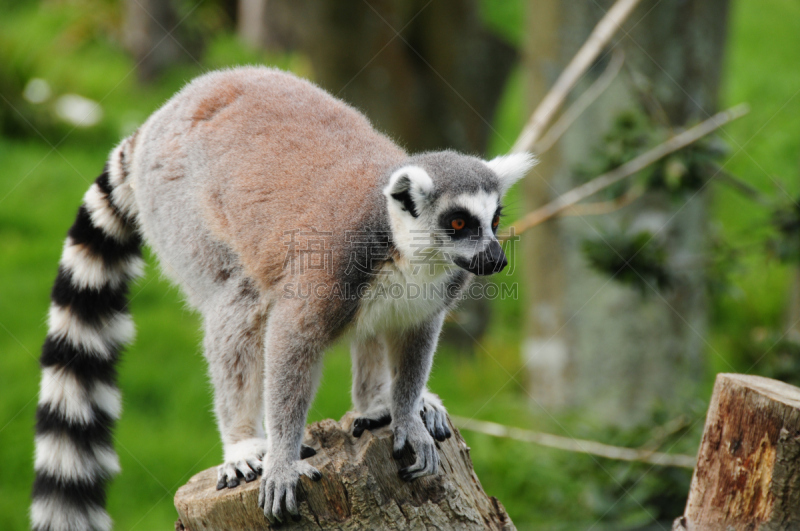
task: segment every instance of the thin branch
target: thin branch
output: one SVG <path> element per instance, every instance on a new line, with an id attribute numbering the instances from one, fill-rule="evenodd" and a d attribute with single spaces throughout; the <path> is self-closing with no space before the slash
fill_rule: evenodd
<path id="1" fill-rule="evenodd" d="M 643 445 L 639 447 L 639 450 L 646 451 L 654 451 L 663 444 L 666 439 L 681 430 L 689 426 L 689 420 L 683 415 L 673 419 L 665 424 L 660 426 L 658 426 L 651 431 L 652 437 L 650 440 Z"/>
<path id="2" fill-rule="evenodd" d="M 511 149 L 510 153 L 517 153 L 529 151 L 539 139 L 562 105 L 569 93 L 611 39 L 639 2 L 639 0 L 617 0 L 596 26 L 586 41 L 559 77 L 553 87 L 545 96 L 531 116 Z"/>
<path id="3" fill-rule="evenodd" d="M 549 150 L 575 121 L 610 85 L 620 72 L 625 58 L 623 49 L 616 49 L 607 67 L 601 76 L 597 78 L 589 88 L 577 98 L 573 104 L 562 114 L 556 122 L 532 147 L 531 151 L 539 155 Z"/>
<path id="4" fill-rule="evenodd" d="M 580 204 L 574 205 L 561 212 L 560 216 L 564 217 L 569 216 L 601 215 L 616 211 L 629 205 L 644 195 L 645 191 L 645 187 L 636 187 L 617 198 L 612 200 Z"/>
<path id="5" fill-rule="evenodd" d="M 464 418 L 451 415 L 451 419 L 458 428 L 498 437 L 502 437 L 568 451 L 588 454 L 616 460 L 642 462 L 655 465 L 687 468 L 691 469 L 695 468 L 696 459 L 693 455 L 673 454 L 614 446 L 593 441 L 577 439 L 501 425 L 496 423 Z"/>
<path id="6" fill-rule="evenodd" d="M 567 192 L 549 203 L 526 215 L 511 225 L 509 235 L 502 237 L 506 241 L 512 234 L 516 236 L 529 229 L 559 214 L 565 209 L 594 194 L 628 177 L 637 173 L 665 156 L 681 149 L 714 131 L 724 125 L 749 113 L 749 107 L 745 104 L 741 104 L 717 114 L 695 126 L 677 135 L 626 163 L 590 181 Z"/>

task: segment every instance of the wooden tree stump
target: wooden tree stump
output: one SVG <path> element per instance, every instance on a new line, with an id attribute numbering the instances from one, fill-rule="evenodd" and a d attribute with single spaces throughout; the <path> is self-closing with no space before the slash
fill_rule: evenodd
<path id="1" fill-rule="evenodd" d="M 800 529 L 800 389 L 782 382 L 761 377 L 733 374 L 718 374 L 715 385 L 684 516 L 675 521 L 673 530 L 713 530 L 740 531 Z"/>
<path id="2" fill-rule="evenodd" d="M 304 442 L 318 452 L 308 461 L 323 474 L 323 479 L 316 483 L 303 476 L 297 493 L 302 517 L 298 522 L 288 521 L 281 528 L 302 529 L 407 529 L 443 528 L 508 530 L 515 529 L 505 510 L 496 498 L 487 496 L 474 472 L 467 444 L 451 423 L 452 438 L 438 444 L 441 466 L 437 475 L 406 483 L 399 478 L 398 469 L 414 461 L 409 451 L 399 462 L 392 458 L 392 431 L 387 427 L 371 432 L 365 431 L 359 439 L 351 435 L 355 415 L 349 412 L 339 422 L 329 419 L 310 425 L 306 430 Z M 243 484 L 233 489 L 216 490 L 216 469 L 212 468 L 197 474 L 177 491 L 174 502 L 180 518 L 176 524 L 178 530 L 237 530 L 272 529 L 257 504 L 259 481 Z"/>

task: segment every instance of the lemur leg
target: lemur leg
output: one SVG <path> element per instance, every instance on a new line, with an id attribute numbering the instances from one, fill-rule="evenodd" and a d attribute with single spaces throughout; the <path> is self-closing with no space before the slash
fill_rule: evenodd
<path id="1" fill-rule="evenodd" d="M 228 299 L 209 306 L 204 313 L 204 349 L 214 390 L 214 400 L 215 412 L 224 448 L 224 463 L 218 467 L 217 489 L 237 487 L 241 478 L 248 482 L 253 481 L 261 470 L 263 457 L 267 448 L 263 425 L 263 358 L 260 320 L 255 315 L 252 298 L 232 296 Z"/>
<path id="2" fill-rule="evenodd" d="M 301 461 L 301 442 L 308 411 L 318 383 L 321 367 L 321 356 L 329 338 L 320 332 L 319 314 L 315 309 L 303 306 L 303 301 L 283 301 L 270 312 L 265 337 L 265 367 L 264 376 L 266 423 L 268 438 L 268 450 L 259 492 L 258 503 L 271 523 L 284 520 L 284 510 L 294 517 L 299 518 L 299 511 L 296 499 L 296 489 L 300 475 L 305 475 L 316 481 L 321 478 L 320 472 L 305 461 Z"/>
<path id="3" fill-rule="evenodd" d="M 401 479 L 408 481 L 423 476 L 434 474 L 438 471 L 439 459 L 435 443 L 420 415 L 423 394 L 430 371 L 433 357 L 444 317 L 444 311 L 435 317 L 412 328 L 387 335 L 388 356 L 392 373 L 391 404 L 392 425 L 394 433 L 394 442 L 393 447 L 395 458 L 399 456 L 406 445 L 410 446 L 416 456 L 415 462 L 410 466 L 400 470 Z"/>
<path id="4" fill-rule="evenodd" d="M 379 336 L 354 340 L 351 346 L 352 370 L 353 374 L 352 397 L 354 406 L 361 415 L 353 422 L 353 436 L 359 437 L 367 430 L 377 429 L 391 423 L 390 403 L 391 377 L 388 366 L 385 342 Z M 425 389 L 420 404 L 420 414 L 430 434 L 438 441 L 443 441 L 451 436 L 447 421 L 446 411 L 439 397 Z"/>
<path id="5" fill-rule="evenodd" d="M 351 394 L 354 406 L 361 416 L 354 421 L 352 434 L 356 437 L 360 437 L 365 429 L 370 430 L 379 428 L 387 425 L 391 422 L 390 407 L 390 397 L 391 379 L 387 362 L 386 346 L 382 338 L 375 336 L 367 338 L 354 340 L 351 345 L 352 377 L 352 389 Z"/>

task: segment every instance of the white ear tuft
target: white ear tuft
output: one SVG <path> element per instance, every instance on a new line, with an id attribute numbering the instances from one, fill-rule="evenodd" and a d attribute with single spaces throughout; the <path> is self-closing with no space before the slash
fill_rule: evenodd
<path id="1" fill-rule="evenodd" d="M 391 201 L 397 201 L 406 210 L 410 212 L 412 216 L 417 217 L 420 211 L 420 207 L 424 205 L 427 201 L 434 187 L 432 179 L 424 169 L 418 166 L 412 165 L 408 165 L 396 170 L 390 177 L 388 186 L 383 191 L 384 195 Z"/>
<path id="2" fill-rule="evenodd" d="M 500 180 L 501 194 L 505 194 L 511 186 L 528 173 L 539 161 L 532 154 L 526 152 L 499 156 L 489 161 L 485 161 L 485 164 L 497 174 Z"/>

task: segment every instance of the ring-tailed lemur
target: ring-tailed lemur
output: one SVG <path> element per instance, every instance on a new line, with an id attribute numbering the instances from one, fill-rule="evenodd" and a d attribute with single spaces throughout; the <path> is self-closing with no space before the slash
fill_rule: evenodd
<path id="1" fill-rule="evenodd" d="M 323 350 L 346 330 L 352 328 L 353 404 L 362 416 L 354 423 L 354 433 L 392 423 L 395 452 L 410 444 L 417 462 L 399 472 L 406 481 L 436 472 L 439 460 L 434 441 L 450 436 L 441 402 L 425 388 L 444 315 L 472 275 L 500 271 L 507 262 L 495 236 L 502 194 L 534 164 L 530 155 L 502 156 L 489 162 L 448 151 L 411 156 L 373 128 L 363 115 L 310 83 L 275 69 L 251 67 L 210 73 L 191 82 L 111 152 L 105 171 L 89 189 L 66 241 L 52 296 L 48 333 L 41 359 L 43 369 L 36 427 L 35 479 L 31 516 L 36 530 L 108 529 L 112 524 L 104 508 L 105 485 L 120 467 L 111 443 L 111 429 L 120 412 L 120 397 L 115 382 L 115 365 L 121 349 L 134 335 L 125 297 L 128 283 L 141 273 L 140 243 L 150 244 L 167 275 L 183 288 L 189 303 L 203 315 L 205 353 L 214 389 L 215 411 L 224 446 L 224 464 L 219 467 L 217 488 L 233 487 L 262 473 L 259 503 L 270 522 L 299 514 L 294 490 L 301 474 L 318 480 L 321 473 L 301 458 L 301 442 L 307 411 L 316 390 Z M 322 252 L 307 264 L 312 249 Z"/>

